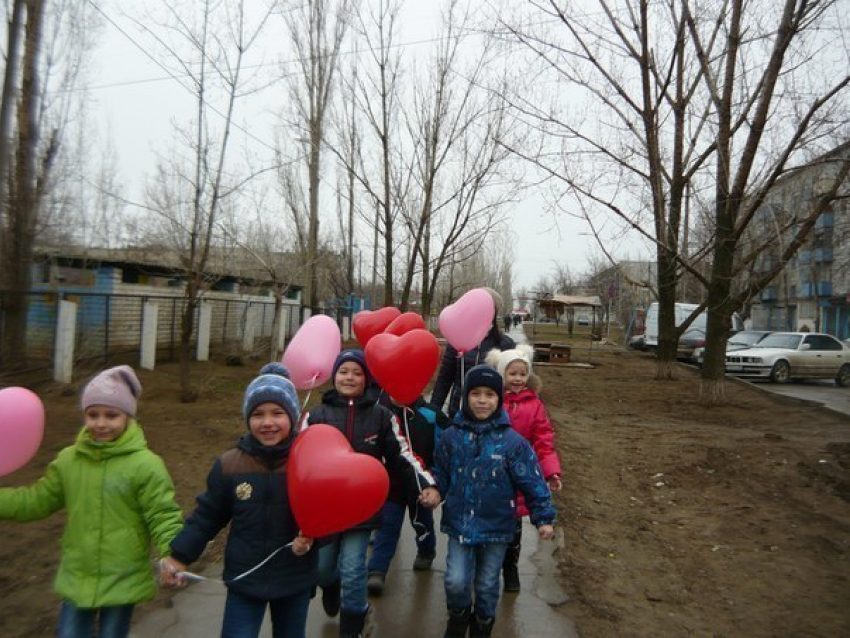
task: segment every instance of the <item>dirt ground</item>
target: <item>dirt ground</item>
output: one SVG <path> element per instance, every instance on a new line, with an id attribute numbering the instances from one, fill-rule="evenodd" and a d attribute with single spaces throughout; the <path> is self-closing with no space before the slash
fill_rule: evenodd
<path id="1" fill-rule="evenodd" d="M 697 374 L 683 367 L 678 381 L 654 382 L 654 362 L 648 355 L 607 346 L 588 351 L 574 350 L 573 361 L 589 361 L 593 367 L 536 367 L 544 383 L 543 396 L 557 430 L 566 488 L 557 497 L 566 546 L 558 554 L 563 584 L 571 599 L 559 610 L 574 621 L 582 636 L 850 636 L 850 419 L 731 382 L 727 384 L 728 406 L 706 409 L 699 404 Z M 202 393 L 198 404 L 179 404 L 177 365 L 160 365 L 155 372 L 139 372 L 144 388 L 139 415 L 152 449 L 163 456 L 173 476 L 181 504 L 189 510 L 213 459 L 244 430 L 239 411 L 242 389 L 262 363 L 258 361 L 239 368 L 216 363 L 195 364 L 194 374 Z M 52 590 L 64 517 L 60 513 L 44 521 L 23 525 L 0 521 L 0 637 L 51 635 L 58 602 Z M 0 480 L 2 486 L 23 485 L 35 480 L 58 451 L 71 442 L 80 423 L 77 389 L 23 379 L 4 379 L 4 385 L 30 385 L 43 399 L 49 416 L 46 437 L 38 456 L 25 468 Z M 137 614 L 168 602 L 168 592 L 140 608 Z M 220 539 L 205 560 L 217 558 Z"/>

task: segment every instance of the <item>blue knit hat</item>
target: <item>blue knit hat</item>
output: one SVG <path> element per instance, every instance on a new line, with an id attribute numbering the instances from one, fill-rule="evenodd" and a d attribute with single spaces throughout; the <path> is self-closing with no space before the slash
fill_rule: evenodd
<path id="1" fill-rule="evenodd" d="M 289 371 L 282 363 L 272 362 L 264 366 L 260 371 L 260 375 L 250 382 L 245 391 L 242 409 L 243 415 L 247 423 L 256 407 L 267 402 L 274 403 L 284 408 L 290 419 L 293 430 L 297 427 L 300 417 L 300 405 L 296 389 L 289 379 Z"/>
<path id="2" fill-rule="evenodd" d="M 334 364 L 331 378 L 332 382 L 335 378 L 339 368 L 346 362 L 353 362 L 359 365 L 364 372 L 367 388 L 371 382 L 371 376 L 368 368 L 363 350 L 357 349 L 348 349 L 342 351 L 338 356 Z"/>
<path id="3" fill-rule="evenodd" d="M 475 420 L 476 419 L 468 404 L 468 397 L 469 393 L 473 388 L 480 387 L 487 387 L 495 391 L 498 396 L 498 404 L 495 412 L 499 412 L 502 408 L 503 398 L 503 381 L 501 376 L 496 369 L 486 363 L 472 367 L 466 374 L 463 387 L 462 411 L 466 417 Z"/>

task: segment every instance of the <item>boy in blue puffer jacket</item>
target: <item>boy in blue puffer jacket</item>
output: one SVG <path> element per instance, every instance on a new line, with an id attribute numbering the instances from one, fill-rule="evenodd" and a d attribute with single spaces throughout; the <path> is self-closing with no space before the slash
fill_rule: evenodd
<path id="1" fill-rule="evenodd" d="M 438 486 L 424 490 L 421 502 L 434 508 L 440 503 L 440 494 L 445 498 L 440 530 L 449 536 L 445 585 L 449 615 L 446 637 L 465 636 L 468 628 L 471 636 L 491 636 L 500 591 L 500 574 L 506 550 L 515 533 L 516 492 L 524 494 L 532 523 L 538 527 L 540 539 L 553 538 L 555 511 L 537 459 L 528 441 L 511 428 L 509 419 L 502 409 L 503 382 L 498 372 L 488 364 L 472 367 L 466 375 L 460 413 L 456 415 L 453 426 L 442 434 L 437 448 L 432 474 Z"/>

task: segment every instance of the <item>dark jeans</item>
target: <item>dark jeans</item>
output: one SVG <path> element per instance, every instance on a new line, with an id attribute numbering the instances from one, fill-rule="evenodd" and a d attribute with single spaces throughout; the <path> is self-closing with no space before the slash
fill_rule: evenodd
<path id="1" fill-rule="evenodd" d="M 487 619 L 495 617 L 496 609 L 500 594 L 500 577 L 507 543 L 488 543 L 476 545 L 462 545 L 456 538 L 449 536 L 448 541 L 448 550 L 445 583 L 447 606 L 449 610 L 460 610 L 473 607 L 478 617 Z"/>
<path id="2" fill-rule="evenodd" d="M 384 505 L 382 511 L 382 525 L 375 534 L 371 557 L 368 566 L 368 572 L 378 572 L 387 573 L 397 548 L 406 513 L 408 514 L 412 526 L 416 535 L 416 542 L 418 554 L 428 556 L 436 555 L 436 542 L 433 515 L 431 510 L 419 504 L 408 505 L 388 500 Z"/>
<path id="3" fill-rule="evenodd" d="M 222 638 L 257 638 L 260 632 L 267 605 L 270 610 L 274 638 L 306 638 L 306 624 L 311 591 L 308 589 L 288 597 L 270 600 L 259 599 L 246 596 L 228 589 L 221 634 Z"/>
<path id="4" fill-rule="evenodd" d="M 91 638 L 95 633 L 96 626 L 99 638 L 124 638 L 128 636 L 134 605 L 115 606 L 96 608 L 79 608 L 68 600 L 63 600 L 57 630 L 57 638 Z"/>

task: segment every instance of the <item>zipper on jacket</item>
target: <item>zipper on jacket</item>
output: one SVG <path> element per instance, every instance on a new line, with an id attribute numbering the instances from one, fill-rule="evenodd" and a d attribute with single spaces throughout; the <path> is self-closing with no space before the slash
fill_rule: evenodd
<path id="1" fill-rule="evenodd" d="M 348 403 L 349 408 L 347 422 L 346 426 L 347 430 L 347 437 L 353 448 L 353 436 L 354 414 L 354 400 L 349 398 Z"/>

